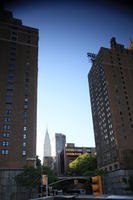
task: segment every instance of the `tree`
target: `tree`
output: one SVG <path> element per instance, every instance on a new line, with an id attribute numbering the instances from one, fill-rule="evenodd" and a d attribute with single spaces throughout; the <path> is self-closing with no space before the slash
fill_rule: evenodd
<path id="1" fill-rule="evenodd" d="M 40 189 L 41 184 L 42 186 L 42 175 L 48 175 L 48 182 L 49 184 L 53 182 L 57 181 L 57 179 L 54 173 L 49 167 L 45 167 L 41 165 L 41 161 L 37 155 L 36 157 L 36 168 L 35 168 L 31 166 L 25 166 L 22 173 L 17 175 L 16 178 L 16 182 L 18 186 L 21 186 L 27 189 L 29 193 L 29 198 L 31 198 L 32 191 L 36 189 L 38 192 Z"/>
<path id="2" fill-rule="evenodd" d="M 29 193 L 29 197 L 30 199 L 33 189 L 37 189 L 37 191 L 41 184 L 41 175 L 42 171 L 41 166 L 41 162 L 37 155 L 36 157 L 36 168 L 35 168 L 31 166 L 24 166 L 23 172 L 22 173 L 17 175 L 15 179 L 18 186 L 21 186 L 27 189 Z"/>
<path id="3" fill-rule="evenodd" d="M 98 174 L 102 172 L 101 171 L 97 169 L 97 162 L 96 155 L 90 155 L 87 153 L 81 155 L 69 164 L 69 168 L 68 173 L 72 175 L 90 176 L 93 176 Z"/>
<path id="4" fill-rule="evenodd" d="M 41 183 L 41 172 L 39 168 L 35 168 L 31 166 L 26 166 L 25 165 L 24 170 L 22 173 L 17 175 L 16 178 L 17 185 L 24 187 L 29 191 L 29 196 L 30 198 L 33 190 L 34 189 L 38 189 Z"/>
<path id="5" fill-rule="evenodd" d="M 41 159 L 40 161 L 39 156 L 36 156 L 36 167 L 41 167 Z"/>

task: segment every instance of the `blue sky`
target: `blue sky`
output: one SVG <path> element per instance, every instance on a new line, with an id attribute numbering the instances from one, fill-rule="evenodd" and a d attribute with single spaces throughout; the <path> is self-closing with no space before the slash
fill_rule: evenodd
<path id="1" fill-rule="evenodd" d="M 75 143 L 78 146 L 95 146 L 89 94 L 88 81 L 87 76 L 92 64 L 88 61 L 87 52 L 97 53 L 101 46 L 108 47 L 112 36 L 116 36 L 118 43 L 123 43 L 127 48 L 129 44 L 129 38 L 133 37 L 133 28 L 132 24 L 133 16 L 129 7 L 129 5 L 117 3 L 112 4 L 112 1 L 89 1 L 85 0 L 81 1 L 65 1 L 32 1 L 28 1 L 28 3 L 8 3 L 5 7 L 12 11 L 13 11 L 14 17 L 22 19 L 24 25 L 34 27 L 39 29 L 39 49 L 38 66 L 39 70 L 38 77 L 38 101 L 37 132 L 37 153 L 42 160 L 43 152 L 43 146 L 46 127 L 48 127 L 50 138 L 52 138 L 55 132 L 66 134 L 67 142 Z"/>

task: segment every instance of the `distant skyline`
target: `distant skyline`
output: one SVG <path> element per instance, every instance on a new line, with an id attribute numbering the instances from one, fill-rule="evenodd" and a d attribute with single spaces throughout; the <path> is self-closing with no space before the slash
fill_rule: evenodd
<path id="1" fill-rule="evenodd" d="M 24 25 L 34 27 L 39 29 L 39 44 L 38 67 L 38 105 L 37 128 L 37 153 L 42 161 L 43 155 L 43 142 L 44 140 L 46 127 L 48 126 L 49 133 L 51 140 L 55 133 L 62 133 L 66 135 L 66 141 L 74 143 L 78 146 L 95 146 L 90 102 L 88 82 L 87 74 L 92 66 L 87 57 L 87 52 L 98 53 L 101 46 L 109 48 L 110 46 L 110 39 L 114 36 L 117 42 L 123 44 L 124 44 L 127 49 L 129 45 L 129 38 L 133 38 L 133 25 L 132 27 L 133 15 L 129 3 L 125 4 L 121 1 L 116 2 L 110 1 L 89 1 L 85 0 L 79 1 L 40 1 L 24 1 L 19 3 L 15 2 L 6 4 L 5 8 L 13 12 L 14 17 L 21 19 Z"/>

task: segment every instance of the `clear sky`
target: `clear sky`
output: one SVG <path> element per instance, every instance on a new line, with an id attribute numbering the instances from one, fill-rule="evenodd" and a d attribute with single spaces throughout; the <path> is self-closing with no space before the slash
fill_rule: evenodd
<path id="1" fill-rule="evenodd" d="M 98 53 L 99 47 L 110 47 L 110 40 L 112 36 L 116 37 L 117 42 L 124 44 L 127 48 L 129 44 L 129 38 L 133 38 L 133 19 L 132 10 L 129 4 L 131 1 L 125 1 L 128 3 L 123 3 L 124 1 L 98 1 L 76 0 L 78 1 L 69 0 L 63 1 L 39 0 L 37 1 L 22 1 L 18 3 L 15 1 L 12 3 L 7 3 L 5 7 L 13 12 L 14 17 L 22 19 L 24 25 L 34 27 L 39 29 L 39 35 L 38 78 L 38 85 L 37 128 L 37 154 L 42 160 L 43 154 L 43 148 L 45 132 L 47 127 L 49 132 L 50 138 L 54 137 L 55 132 L 62 133 L 66 135 L 67 142 L 75 143 L 78 146 L 95 146 L 89 94 L 88 81 L 87 76 L 90 69 L 91 65 L 87 57 L 87 52 Z"/>

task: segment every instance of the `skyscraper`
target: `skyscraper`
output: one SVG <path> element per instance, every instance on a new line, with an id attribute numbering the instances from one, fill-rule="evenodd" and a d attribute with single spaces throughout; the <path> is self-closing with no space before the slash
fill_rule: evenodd
<path id="1" fill-rule="evenodd" d="M 47 167 L 53 168 L 53 159 L 51 155 L 51 145 L 49 136 L 48 131 L 48 129 L 46 129 L 46 132 L 44 142 L 44 150 L 43 165 L 45 166 L 49 166 Z"/>
<path id="2" fill-rule="evenodd" d="M 46 131 L 44 142 L 44 157 L 47 157 L 51 156 L 51 147 L 50 140 L 47 128 Z"/>
<path id="3" fill-rule="evenodd" d="M 33 28 L 29 27 L 23 25 L 21 20 L 13 18 L 12 13 L 8 11 L 0 10 L 0 76 L 0 166 L 1 172 L 0 177 L 4 177 L 2 170 L 10 170 L 10 176 L 11 174 L 11 170 L 17 170 L 22 169 L 24 165 L 35 165 L 36 147 L 36 125 L 37 103 L 37 79 L 38 69 L 37 65 L 38 59 L 38 29 Z M 11 185 L 13 183 L 7 183 Z"/>
<path id="4" fill-rule="evenodd" d="M 55 148 L 56 156 L 64 149 L 66 141 L 66 136 L 63 134 L 59 133 L 55 133 Z"/>
<path id="5" fill-rule="evenodd" d="M 93 121 L 95 138 L 97 154 L 98 164 L 99 167 L 108 171 L 120 170 L 129 170 L 133 169 L 133 111 L 133 94 L 132 90 L 133 82 L 133 43 L 131 40 L 129 49 L 123 47 L 125 45 L 118 44 L 114 38 L 111 39 L 111 49 L 101 47 L 94 61 L 91 69 L 88 76 L 91 102 Z"/>
<path id="6" fill-rule="evenodd" d="M 64 148 L 66 143 L 66 135 L 65 135 L 61 133 L 55 133 L 53 140 L 53 145 L 54 149 L 52 150 L 54 150 L 53 154 L 56 158 L 55 168 L 56 168 L 55 170 L 58 176 L 59 174 L 60 176 L 61 171 L 60 156 L 61 151 L 65 149 Z"/>

